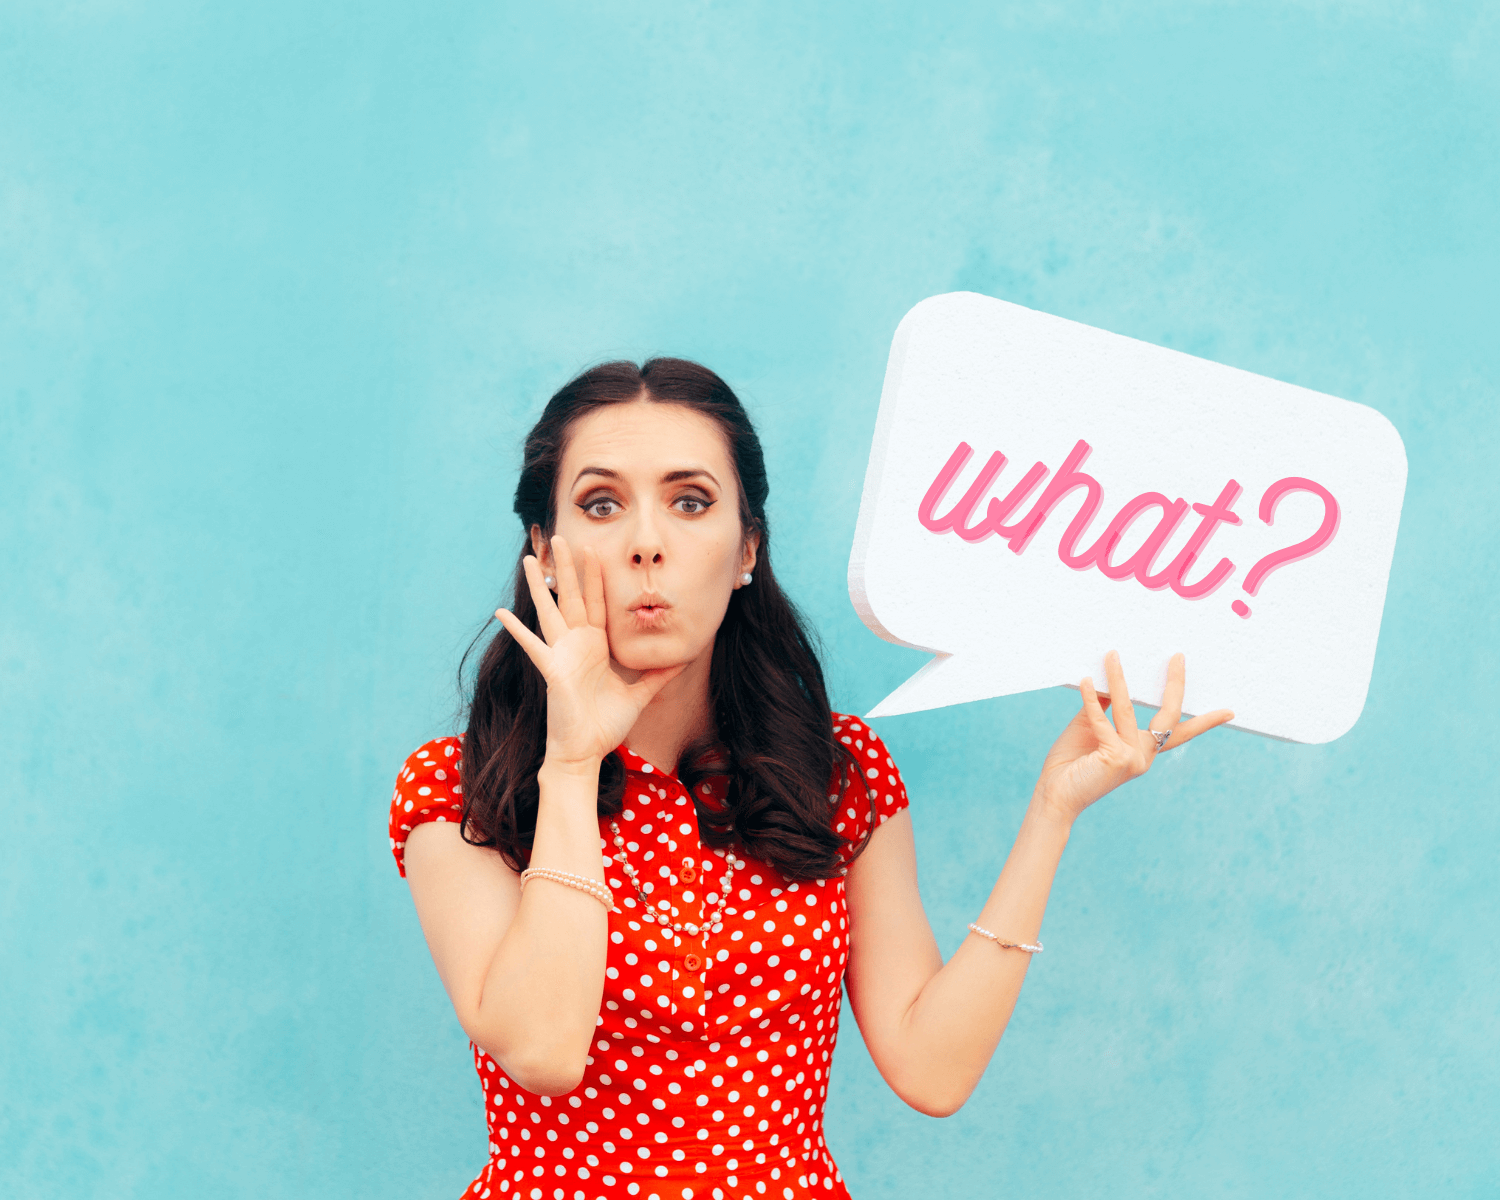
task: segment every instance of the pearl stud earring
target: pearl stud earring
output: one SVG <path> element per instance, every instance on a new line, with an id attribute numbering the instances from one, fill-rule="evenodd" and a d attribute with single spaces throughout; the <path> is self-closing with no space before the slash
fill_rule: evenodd
<path id="1" fill-rule="evenodd" d="M 555 578 L 549 575 L 544 577 L 544 584 L 551 590 L 555 585 Z"/>
<path id="2" fill-rule="evenodd" d="M 743 585 L 747 585 L 751 583 L 753 579 L 753 575 L 749 572 L 745 572 L 740 576 L 740 581 Z"/>

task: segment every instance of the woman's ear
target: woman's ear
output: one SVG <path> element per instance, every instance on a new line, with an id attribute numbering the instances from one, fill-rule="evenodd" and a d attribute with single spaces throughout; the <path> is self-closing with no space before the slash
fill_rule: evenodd
<path id="1" fill-rule="evenodd" d="M 555 575 L 550 545 L 538 524 L 532 524 L 530 531 L 530 537 L 532 548 L 532 552 L 538 560 L 544 575 Z"/>
<path id="2" fill-rule="evenodd" d="M 759 530 L 754 530 L 745 538 L 740 569 L 740 573 L 753 573 L 757 560 L 757 552 L 760 540 Z"/>

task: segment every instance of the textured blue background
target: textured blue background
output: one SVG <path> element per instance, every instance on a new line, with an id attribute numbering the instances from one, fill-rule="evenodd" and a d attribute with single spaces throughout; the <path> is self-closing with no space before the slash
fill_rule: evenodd
<path id="1" fill-rule="evenodd" d="M 876 1076 L 849 1020 L 829 1101 L 829 1139 L 857 1200 L 939 1193 L 1039 1198 L 1500 1196 L 1495 738 L 1499 339 L 1500 9 L 1470 0 L 904 4 L 443 4 L 0 2 L 0 849 L 0 1195 L 19 1197 L 455 1198 L 486 1157 L 480 1091 L 387 847 L 384 808 L 403 755 L 451 723 L 457 654 L 494 605 L 520 533 L 509 508 L 520 436 L 550 391 L 591 360 L 663 352 L 702 358 L 742 392 L 768 443 L 777 567 L 825 636 L 837 706 L 862 712 L 923 660 L 861 627 L 846 597 L 845 568 L 889 339 L 902 313 L 927 294 L 967 288 L 1376 406 L 1404 435 L 1411 476 L 1369 703 L 1356 729 L 1330 746 L 1297 747 L 1230 732 L 1197 743 L 1085 815 L 1061 864 L 1038 959 L 993 1067 L 965 1109 L 941 1122 L 906 1109 Z M 1006 854 L 1042 753 L 1077 701 L 1062 688 L 882 723 L 912 790 L 925 900 L 945 954 L 957 945 Z"/>

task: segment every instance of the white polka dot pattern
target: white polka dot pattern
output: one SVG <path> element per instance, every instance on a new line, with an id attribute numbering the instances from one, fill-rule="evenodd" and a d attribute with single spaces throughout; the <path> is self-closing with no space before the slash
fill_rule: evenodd
<path id="1" fill-rule="evenodd" d="M 641 902 L 617 861 L 606 821 L 600 821 L 601 860 L 618 908 L 610 914 L 605 990 L 592 1053 L 581 1086 L 565 1096 L 545 1097 L 523 1091 L 481 1049 L 472 1047 L 486 1102 L 491 1157 L 464 1200 L 521 1197 L 531 1200 L 800 1200 L 807 1197 L 846 1200 L 848 1193 L 823 1137 L 823 1112 L 841 1005 L 848 921 L 843 877 L 790 883 L 762 861 L 739 855 L 721 932 L 693 937 L 640 920 Z M 627 771 L 623 811 L 616 817 L 648 902 L 678 924 L 697 921 L 716 906 L 725 853 L 702 845 L 694 806 L 678 780 L 620 746 Z M 398 779 L 389 817 L 392 850 L 402 875 L 405 837 L 419 822 L 460 819 L 462 736 L 434 739 L 408 758 Z M 882 822 L 908 804 L 899 773 L 880 739 L 856 717 L 834 714 L 835 732 L 859 762 Z M 835 795 L 834 829 L 846 838 L 840 860 L 846 862 L 871 822 L 870 798 L 852 777 Z M 723 778 L 701 785 L 707 805 L 723 804 Z"/>

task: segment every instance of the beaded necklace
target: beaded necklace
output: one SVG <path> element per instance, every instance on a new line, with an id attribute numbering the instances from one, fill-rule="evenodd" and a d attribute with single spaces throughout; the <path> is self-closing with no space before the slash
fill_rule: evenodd
<path id="1" fill-rule="evenodd" d="M 635 869 L 625 856 L 625 841 L 616 820 L 611 818 L 609 824 L 617 851 L 610 857 L 619 863 L 632 884 L 643 906 L 642 919 L 649 923 L 656 923 L 670 928 L 679 935 L 685 933 L 691 936 L 703 935 L 705 948 L 709 934 L 722 931 L 722 916 L 729 897 L 735 866 L 744 866 L 743 862 L 736 863 L 732 851 L 723 851 L 726 862 L 726 872 L 720 879 L 720 894 L 712 916 L 705 919 L 702 923 L 670 921 L 665 914 L 655 911 L 641 886 Z M 662 908 L 670 907 L 670 899 L 664 899 L 658 902 Z"/>

